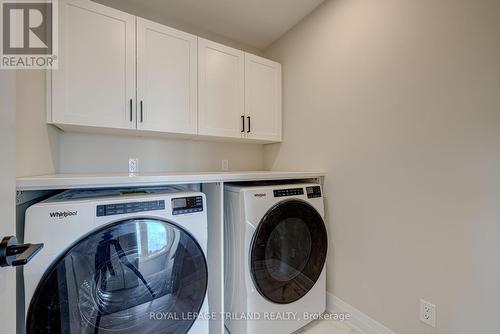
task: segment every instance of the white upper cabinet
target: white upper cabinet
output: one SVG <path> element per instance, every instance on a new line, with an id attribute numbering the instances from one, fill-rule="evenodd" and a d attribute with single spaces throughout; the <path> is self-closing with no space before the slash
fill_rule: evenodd
<path id="1" fill-rule="evenodd" d="M 198 70 L 199 96 L 198 103 L 199 118 L 198 131 L 199 135 L 203 135 L 220 137 L 241 138 L 244 136 L 243 128 L 244 106 L 244 54 L 242 51 L 225 46 L 199 37 L 198 42 L 198 56 L 199 66 Z"/>
<path id="2" fill-rule="evenodd" d="M 245 115 L 247 120 L 246 133 L 246 137 L 250 139 L 275 142 L 281 141 L 282 118 L 281 93 L 281 64 L 251 54 L 245 53 Z"/>
<path id="3" fill-rule="evenodd" d="M 52 108 L 48 118 L 54 123 L 126 129 L 135 127 L 135 16 L 86 0 L 59 0 L 59 28 L 59 69 L 52 71 L 51 89 L 52 95 Z"/>
<path id="4" fill-rule="evenodd" d="M 195 135 L 197 131 L 197 37 L 141 18 L 137 18 L 137 101 L 138 105 L 137 118 L 137 129 L 170 133 L 191 134 Z"/>
<path id="5" fill-rule="evenodd" d="M 59 68 L 49 71 L 47 86 L 47 121 L 65 130 L 129 134 L 134 132 L 164 134 L 177 137 L 192 137 L 197 135 L 207 138 L 265 143 L 281 142 L 281 64 L 223 45 L 87 0 L 59 0 Z"/>

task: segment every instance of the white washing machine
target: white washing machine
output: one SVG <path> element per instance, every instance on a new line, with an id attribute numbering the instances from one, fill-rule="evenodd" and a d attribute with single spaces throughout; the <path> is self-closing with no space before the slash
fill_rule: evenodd
<path id="1" fill-rule="evenodd" d="M 208 334 L 207 318 L 197 316 L 208 312 L 207 287 L 208 278 L 207 259 L 207 219 L 205 194 L 197 192 L 174 192 L 169 188 L 148 189 L 67 191 L 31 207 L 26 211 L 25 240 L 41 240 L 46 245 L 24 270 L 27 333 L 128 333 Z"/>
<path id="2" fill-rule="evenodd" d="M 225 204 L 225 309 L 227 313 L 225 324 L 230 334 L 289 334 L 306 325 L 311 318 L 324 312 L 326 307 L 326 280 L 325 265 L 328 244 L 324 218 L 324 208 L 321 185 L 316 184 L 303 184 L 269 185 L 260 186 L 240 184 L 226 186 L 224 194 Z"/>

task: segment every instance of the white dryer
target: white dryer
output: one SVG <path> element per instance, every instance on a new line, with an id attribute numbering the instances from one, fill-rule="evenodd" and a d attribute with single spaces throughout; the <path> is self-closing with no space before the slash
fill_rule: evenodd
<path id="1" fill-rule="evenodd" d="M 227 313 L 225 324 L 230 334 L 289 334 L 306 325 L 312 317 L 326 311 L 326 282 L 325 265 L 328 244 L 327 233 L 324 222 L 324 208 L 321 185 L 301 183 L 281 185 L 247 185 L 243 184 L 227 185 L 224 193 L 225 205 L 225 309 Z"/>
<path id="2" fill-rule="evenodd" d="M 172 189 L 159 188 L 153 189 L 104 190 L 88 191 L 67 191 L 31 207 L 26 211 L 25 240 L 41 240 L 46 245 L 24 270 L 26 312 L 26 330 L 28 334 L 39 333 L 142 333 L 208 334 L 208 321 L 197 315 L 208 311 L 207 288 L 208 277 L 207 260 L 207 220 L 205 194 L 197 192 L 172 192 Z"/>

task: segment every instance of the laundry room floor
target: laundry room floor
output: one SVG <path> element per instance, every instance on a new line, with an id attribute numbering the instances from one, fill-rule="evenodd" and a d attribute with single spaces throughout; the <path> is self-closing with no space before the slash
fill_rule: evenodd
<path id="1" fill-rule="evenodd" d="M 359 334 L 359 332 L 355 331 L 344 322 L 337 321 L 331 320 L 323 320 L 317 321 L 311 323 L 293 334 Z"/>
<path id="2" fill-rule="evenodd" d="M 361 334 L 349 327 L 346 323 L 338 321 L 328 320 L 317 321 L 313 322 L 301 329 L 292 334 Z M 226 328 L 225 334 L 229 334 Z"/>

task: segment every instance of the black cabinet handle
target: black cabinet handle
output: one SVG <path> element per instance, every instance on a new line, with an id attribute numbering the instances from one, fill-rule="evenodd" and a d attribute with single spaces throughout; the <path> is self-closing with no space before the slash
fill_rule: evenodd
<path id="1" fill-rule="evenodd" d="M 140 104 L 140 121 L 142 124 L 143 120 L 143 102 L 141 99 Z"/>
<path id="2" fill-rule="evenodd" d="M 248 128 L 247 133 L 250 133 L 251 131 L 251 117 L 249 116 L 247 116 L 248 122 Z"/>
<path id="3" fill-rule="evenodd" d="M 130 99 L 129 103 L 130 107 L 130 122 L 134 121 L 133 120 L 133 99 Z"/>
<path id="4" fill-rule="evenodd" d="M 17 244 L 17 238 L 13 236 L 4 237 L 0 243 L 0 267 L 15 266 L 25 265 L 43 248 L 44 244 Z"/>
<path id="5" fill-rule="evenodd" d="M 242 122 L 242 128 L 241 132 L 244 133 L 245 131 L 245 119 L 244 115 L 241 116 Z"/>

